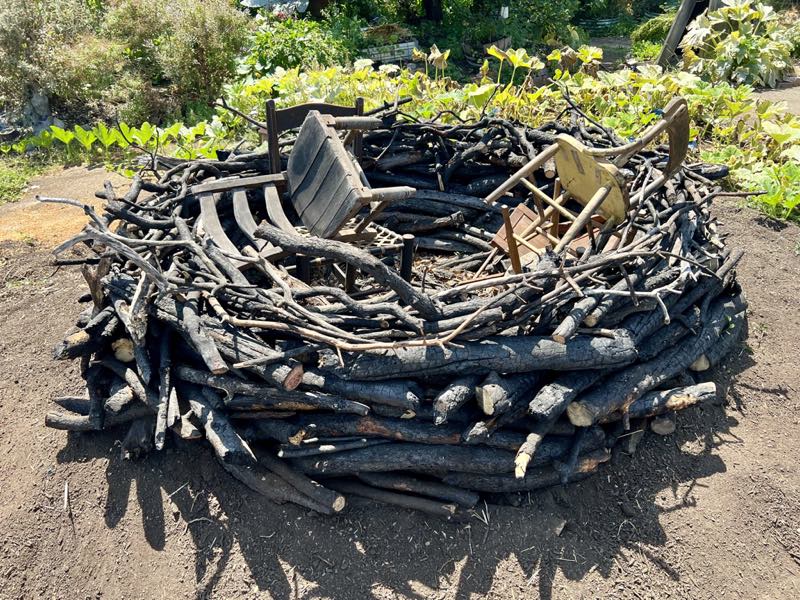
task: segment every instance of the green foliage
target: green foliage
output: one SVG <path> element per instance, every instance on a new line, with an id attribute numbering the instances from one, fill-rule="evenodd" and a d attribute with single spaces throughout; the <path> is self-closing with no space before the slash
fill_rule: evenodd
<path id="1" fill-rule="evenodd" d="M 796 21 L 786 28 L 785 38 L 791 44 L 791 54 L 793 58 L 800 58 L 800 21 Z"/>
<path id="2" fill-rule="evenodd" d="M 664 41 L 675 18 L 677 12 L 671 11 L 652 18 L 642 23 L 635 28 L 630 36 L 631 40 L 634 45 L 641 42 L 662 42 Z"/>
<path id="3" fill-rule="evenodd" d="M 191 102 L 207 103 L 217 96 L 222 84 L 235 73 L 236 59 L 245 46 L 250 20 L 227 0 L 170 0 L 110 0 L 106 3 L 96 0 L 8 0 L 0 4 L 0 103 L 11 109 L 20 109 L 35 91 L 48 96 L 57 112 L 71 120 L 96 116 L 107 117 L 117 113 L 127 117 L 161 117 L 178 112 L 181 106 Z M 169 99 L 165 100 L 164 90 L 168 90 Z"/>
<path id="4" fill-rule="evenodd" d="M 361 49 L 370 44 L 363 31 L 367 26 L 367 21 L 358 15 L 354 8 L 348 5 L 338 4 L 331 4 L 323 14 L 323 18 L 320 24 L 322 28 L 326 30 L 332 38 L 336 39 L 349 56 L 356 56 Z"/>
<path id="5" fill-rule="evenodd" d="M 631 49 L 631 53 L 633 57 L 639 60 L 648 61 L 656 60 L 660 53 L 662 48 L 662 44 L 658 42 L 653 42 L 644 40 L 640 41 L 634 42 Z"/>
<path id="6" fill-rule="evenodd" d="M 103 24 L 105 35 L 124 44 L 126 57 L 133 69 L 151 82 L 162 82 L 165 77 L 163 67 L 160 63 L 158 51 L 163 38 L 169 34 L 170 26 L 166 9 L 166 3 L 160 0 L 116 0 L 109 8 Z"/>
<path id="7" fill-rule="evenodd" d="M 699 74 L 713 82 L 728 81 L 739 84 L 749 84 L 774 87 L 781 81 L 791 66 L 791 44 L 786 38 L 786 31 L 780 24 L 776 13 L 770 6 L 751 0 L 723 0 L 723 6 L 718 10 L 700 16 L 691 23 L 681 44 L 684 51 L 684 61 L 690 71 Z"/>
<path id="8" fill-rule="evenodd" d="M 0 4 L 0 103 L 10 108 L 19 108 L 35 91 L 50 95 L 63 91 L 77 79 L 81 71 L 95 74 L 108 64 L 107 55 L 110 49 L 95 39 L 96 17 L 83 0 L 6 0 Z M 82 85 L 68 92 L 82 102 L 95 97 L 97 86 L 94 81 L 81 80 Z M 80 54 L 83 65 L 72 59 L 72 54 Z M 99 51 L 100 57 L 94 56 L 93 51 Z"/>
<path id="9" fill-rule="evenodd" d="M 45 166 L 39 162 L 20 157 L 0 157 L 0 205 L 19 200 L 22 194 L 27 187 L 31 178 L 39 174 L 44 170 Z"/>
<path id="10" fill-rule="evenodd" d="M 176 89 L 177 96 L 184 102 L 190 100 L 209 102 L 217 97 L 223 84 L 236 72 L 236 58 L 246 45 L 249 23 L 245 14 L 232 7 L 227 0 L 171 0 L 164 4 L 170 28 L 169 32 L 161 38 L 158 47 L 159 62 L 166 77 Z"/>
<path id="11" fill-rule="evenodd" d="M 255 78 L 270 74 L 277 68 L 289 69 L 297 67 L 308 68 L 329 66 L 335 64 L 346 64 L 350 57 L 348 50 L 344 43 L 335 37 L 327 30 L 323 29 L 319 23 L 311 20 L 290 18 L 282 20 L 267 16 L 259 16 L 257 29 L 252 38 L 249 51 L 239 63 L 238 74 Z"/>
<path id="12" fill-rule="evenodd" d="M 750 191 L 765 191 L 765 194 L 752 197 L 752 202 L 770 216 L 781 219 L 800 219 L 800 162 L 791 161 L 782 164 L 766 163 L 759 163 L 738 169 L 733 174 L 741 188 Z"/>

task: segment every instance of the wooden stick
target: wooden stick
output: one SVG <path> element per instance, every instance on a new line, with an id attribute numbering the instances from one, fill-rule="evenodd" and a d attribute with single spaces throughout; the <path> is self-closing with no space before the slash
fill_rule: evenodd
<path id="1" fill-rule="evenodd" d="M 522 272 L 522 268 L 513 228 L 510 218 L 510 214 L 508 206 L 504 204 L 501 208 L 504 223 L 506 242 L 508 246 L 508 251 L 514 272 L 518 274 Z"/>

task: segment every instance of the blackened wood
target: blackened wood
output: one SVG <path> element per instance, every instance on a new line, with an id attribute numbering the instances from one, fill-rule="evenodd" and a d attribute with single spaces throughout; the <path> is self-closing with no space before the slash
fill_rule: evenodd
<path id="1" fill-rule="evenodd" d="M 465 508 L 473 508 L 479 500 L 479 495 L 473 492 L 436 481 L 425 480 L 396 473 L 361 473 L 358 477 L 367 484 L 376 487 L 411 493 L 438 499 L 438 500 L 455 503 Z"/>
<path id="2" fill-rule="evenodd" d="M 181 325 L 191 341 L 193 348 L 199 353 L 209 370 L 216 376 L 227 372 L 229 368 L 220 354 L 219 350 L 214 342 L 208 335 L 201 323 L 198 311 L 196 299 L 187 298 L 186 302 L 177 305 L 177 320 Z"/>
<path id="3" fill-rule="evenodd" d="M 107 413 L 119 413 L 137 400 L 133 391 L 126 383 L 118 378 L 115 379 L 110 386 L 109 393 L 109 397 L 105 400 L 104 409 Z"/>
<path id="4" fill-rule="evenodd" d="M 476 387 L 480 381 L 480 375 L 468 375 L 454 380 L 436 396 L 433 405 L 434 425 L 440 425 L 447 422 L 449 418 L 465 404 L 475 396 L 475 391 Z"/>
<path id="5" fill-rule="evenodd" d="M 303 472 L 325 475 L 346 475 L 364 472 L 413 471 L 424 473 L 437 473 L 445 471 L 454 471 L 476 473 L 504 473 L 514 471 L 514 452 L 478 446 L 448 445 L 444 446 L 407 443 L 392 443 L 338 454 L 318 459 L 299 459 L 293 462 Z M 545 440 L 531 462 L 535 466 L 547 464 L 566 455 L 571 445 L 570 438 L 554 437 Z M 592 440 L 603 442 L 604 438 L 601 429 L 592 428 Z"/>
<path id="6" fill-rule="evenodd" d="M 63 360 L 72 359 L 96 352 L 112 341 L 120 321 L 116 316 L 112 307 L 107 307 L 93 317 L 86 327 L 68 335 L 65 339 L 55 346 L 52 357 L 57 360 Z"/>
<path id="7" fill-rule="evenodd" d="M 338 397 L 308 392 L 284 390 L 265 385 L 250 383 L 232 377 L 214 375 L 184 366 L 179 366 L 174 370 L 180 379 L 199 385 L 215 388 L 226 392 L 225 405 L 232 409 L 245 410 L 273 409 L 278 410 L 310 410 L 321 409 L 365 415 L 370 411 L 368 406 Z"/>
<path id="8" fill-rule="evenodd" d="M 260 453 L 258 457 L 258 463 L 273 472 L 300 492 L 322 505 L 330 509 L 333 513 L 340 512 L 345 508 L 346 502 L 344 497 L 332 490 L 328 489 L 302 474 L 291 469 L 285 462 L 274 457 L 267 453 Z"/>
<path id="9" fill-rule="evenodd" d="M 333 480 L 327 483 L 332 488 L 343 493 L 359 496 L 387 504 L 418 511 L 450 519 L 457 513 L 457 506 L 453 504 L 446 504 L 412 495 L 395 493 L 361 484 L 356 482 Z"/>
<path id="10" fill-rule="evenodd" d="M 503 377 L 492 371 L 475 390 L 477 401 L 483 412 L 487 415 L 499 415 L 509 410 L 514 404 L 518 402 L 520 397 L 529 394 L 539 380 L 538 374 L 520 374 Z"/>
<path id="11" fill-rule="evenodd" d="M 162 332 L 160 344 L 159 361 L 159 392 L 155 428 L 155 446 L 157 450 L 163 449 L 166 435 L 168 413 L 171 395 L 176 394 L 172 382 L 170 348 L 170 341 L 168 332 Z"/>
<path id="12" fill-rule="evenodd" d="M 127 434 L 121 443 L 121 455 L 124 460 L 136 459 L 147 454 L 153 449 L 154 416 L 147 416 L 138 419 L 132 422 Z"/>
<path id="13" fill-rule="evenodd" d="M 713 381 L 694 385 L 650 392 L 644 395 L 633 403 L 628 409 L 628 418 L 637 419 L 653 417 L 672 411 L 682 410 L 697 403 L 715 403 L 719 397 L 717 387 Z M 624 416 L 620 411 L 606 416 L 601 421 L 605 423 L 621 420 Z"/>
<path id="14" fill-rule="evenodd" d="M 106 358 L 99 364 L 110 370 L 120 378 L 123 379 L 132 390 L 137 399 L 145 404 L 153 411 L 157 411 L 158 407 L 158 397 L 151 389 L 146 387 L 136 372 L 135 372 L 122 363 L 114 359 Z"/>
<path id="15" fill-rule="evenodd" d="M 355 436 L 378 437 L 398 441 L 428 444 L 458 444 L 461 440 L 460 428 L 456 427 L 436 426 L 429 423 L 421 423 L 413 419 L 393 419 L 369 416 L 354 418 L 347 416 L 328 416 L 320 414 L 300 420 L 305 424 L 313 426 L 315 435 L 324 436 Z"/>
<path id="16" fill-rule="evenodd" d="M 579 428 L 572 439 L 572 446 L 565 460 L 559 464 L 555 465 L 556 469 L 560 475 L 560 480 L 562 484 L 566 484 L 573 474 L 576 468 L 579 456 L 584 450 L 584 444 L 587 436 L 588 428 Z"/>
<path id="17" fill-rule="evenodd" d="M 552 466 L 530 469 L 521 480 L 512 475 L 490 474 L 449 473 L 443 479 L 444 483 L 480 492 L 504 492 L 531 491 L 561 484 L 561 476 L 558 470 Z M 572 481 L 582 478 L 596 471 L 603 462 L 607 461 L 610 456 L 606 450 L 600 450 L 580 458 L 571 477 Z"/>
<path id="18" fill-rule="evenodd" d="M 215 409 L 202 393 L 195 390 L 189 390 L 185 396 L 193 413 L 202 425 L 208 442 L 221 462 L 240 465 L 247 465 L 255 463 L 256 459 L 248 445 L 237 433 L 223 413 Z"/>
<path id="19" fill-rule="evenodd" d="M 620 371 L 605 381 L 602 387 L 597 388 L 584 395 L 570 405 L 567 410 L 570 421 L 577 426 L 587 426 L 616 411 L 623 411 L 641 396 L 686 368 L 717 342 L 732 318 L 744 310 L 746 304 L 740 295 L 733 298 L 722 298 L 714 303 L 707 321 L 698 335 L 685 338 L 681 343 L 667 350 L 654 359 Z"/>
<path id="20" fill-rule="evenodd" d="M 616 330 L 614 338 L 602 338 L 589 336 L 576 336 L 565 344 L 559 344 L 548 337 L 530 336 L 516 336 L 492 337 L 480 342 L 465 342 L 452 347 L 404 347 L 386 351 L 369 352 L 358 355 L 347 365 L 346 374 L 349 379 L 377 380 L 390 378 L 444 375 L 456 375 L 465 372 L 484 374 L 494 370 L 509 373 L 522 373 L 538 370 L 579 370 L 626 365 L 636 360 L 636 350 L 630 337 L 625 330 Z"/>
<path id="21" fill-rule="evenodd" d="M 282 446 L 278 453 L 279 457 L 287 459 L 316 456 L 352 450 L 390 443 L 390 440 L 374 438 L 369 438 L 353 439 L 347 438 L 340 441 L 329 441 L 311 444 L 304 444 L 298 447 L 290 446 Z"/>
<path id="22" fill-rule="evenodd" d="M 305 437 L 305 432 L 303 428 L 293 423 L 288 422 L 282 419 L 261 419 L 259 420 L 247 421 L 245 425 L 241 425 L 238 430 L 243 438 L 249 441 L 276 441 L 282 443 L 288 443 L 292 442 L 297 443 Z"/>
<path id="23" fill-rule="evenodd" d="M 349 399 L 371 404 L 375 403 L 413 410 L 419 407 L 419 398 L 416 384 L 409 380 L 386 381 L 378 382 L 350 381 L 342 379 L 327 371 L 306 369 L 302 377 L 302 386 L 332 394 L 336 394 Z"/>
<path id="24" fill-rule="evenodd" d="M 400 261 L 400 275 L 402 279 L 410 283 L 412 278 L 412 273 L 414 253 L 414 244 L 415 240 L 414 236 L 409 233 L 406 233 L 402 236 L 403 244 Z"/>
<path id="25" fill-rule="evenodd" d="M 524 476 L 530 461 L 544 437 L 554 429 L 554 425 L 564 412 L 569 404 L 581 393 L 603 377 L 603 371 L 585 371 L 578 373 L 567 373 L 559 375 L 554 381 L 542 387 L 528 405 L 528 413 L 536 420 L 525 441 L 518 449 L 515 461 L 515 476 L 520 479 Z"/>
<path id="26" fill-rule="evenodd" d="M 89 415 L 89 403 L 87 399 L 83 408 L 73 398 L 66 409 L 72 412 L 51 411 L 45 415 L 45 425 L 51 428 L 70 431 L 89 431 L 96 430 Z M 116 414 L 106 414 L 104 418 L 104 428 L 111 428 L 153 414 L 153 410 L 142 404 L 136 404 Z M 80 408 L 80 412 L 74 409 Z"/>
<path id="27" fill-rule="evenodd" d="M 332 514 L 333 510 L 301 493 L 295 488 L 275 474 L 256 465 L 238 465 L 222 462 L 222 466 L 236 479 L 255 492 L 278 504 L 290 502 L 322 514 Z"/>

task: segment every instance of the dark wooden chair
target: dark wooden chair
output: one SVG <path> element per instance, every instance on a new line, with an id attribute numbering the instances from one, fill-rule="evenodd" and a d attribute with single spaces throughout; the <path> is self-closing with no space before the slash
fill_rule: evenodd
<path id="1" fill-rule="evenodd" d="M 334 117 L 364 116 L 364 99 L 359 97 L 355 102 L 355 106 L 350 107 L 326 103 L 309 103 L 297 105 L 283 109 L 277 109 L 274 98 L 266 102 L 266 128 L 259 131 L 263 140 L 267 140 L 271 169 L 271 173 L 280 173 L 282 169 L 282 163 L 279 146 L 280 134 L 289 130 L 299 128 L 312 110 Z M 361 158 L 363 146 L 363 134 L 359 131 L 352 131 L 352 153 L 357 158 Z"/>
<path id="2" fill-rule="evenodd" d="M 337 132 L 341 130 L 362 131 L 383 126 L 379 119 L 367 117 L 334 117 L 311 110 L 305 118 L 290 156 L 286 172 L 240 178 L 234 177 L 197 185 L 190 192 L 200 200 L 202 228 L 207 236 L 241 268 L 248 266 L 246 255 L 252 256 L 254 251 L 270 261 L 286 255 L 283 251 L 255 237 L 256 220 L 251 211 L 246 190 L 260 189 L 263 193 L 263 211 L 271 224 L 293 235 L 311 235 L 349 242 L 375 255 L 397 254 L 403 247 L 403 239 L 395 233 L 374 223 L 373 218 L 390 204 L 414 196 L 416 189 L 404 186 L 371 189 L 358 163 L 347 151 Z M 231 193 L 232 211 L 227 215 L 249 249 L 239 249 L 231 239 L 218 212 L 218 207 L 225 192 Z M 286 214 L 282 197 L 283 190 L 302 224 L 295 225 Z M 307 258 L 297 256 L 298 277 L 305 280 L 310 264 Z M 348 290 L 351 286 L 356 273 L 338 268 Z"/>

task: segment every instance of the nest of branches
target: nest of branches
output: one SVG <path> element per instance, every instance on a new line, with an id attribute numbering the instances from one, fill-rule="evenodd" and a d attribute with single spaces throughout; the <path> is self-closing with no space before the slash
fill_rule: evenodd
<path id="1" fill-rule="evenodd" d="M 713 183 L 726 172 L 710 165 L 685 165 L 655 190 L 652 186 L 668 158 L 664 147 L 637 153 L 620 169 L 630 204 L 626 218 L 615 224 L 596 215 L 579 238 L 555 254 L 562 229 L 553 210 L 521 245 L 522 266 L 514 266 L 496 237 L 505 225 L 504 208 L 484 198 L 566 133 L 591 148 L 615 148 L 624 142 L 571 107 L 559 121 L 535 129 L 498 119 L 455 125 L 416 121 L 395 111 L 383 114 L 383 126 L 364 135 L 361 165 L 371 185 L 412 186 L 417 194 L 393 203 L 372 218 L 372 238 L 326 239 L 307 234 L 285 191 L 277 196 L 291 228 L 276 220 L 263 186 L 275 181 L 266 155 L 234 153 L 224 159 L 182 162 L 154 159 L 151 177 L 137 177 L 123 198 L 109 186 L 97 195 L 106 201 L 102 214 L 76 202 L 91 218 L 83 233 L 56 250 L 62 263 L 80 263 L 90 291 L 75 328 L 55 350 L 56 359 L 81 358 L 87 396 L 56 399 L 62 409 L 46 415 L 48 426 L 80 432 L 126 426 L 122 453 L 133 457 L 167 445 L 170 436 L 207 440 L 225 468 L 250 487 L 275 502 L 293 502 L 326 514 L 342 510 L 351 494 L 450 517 L 480 498 L 527 491 L 580 479 L 598 469 L 626 429 L 642 429 L 655 417 L 653 429 L 668 432 L 671 412 L 718 396 L 716 386 L 701 375 L 733 349 L 745 331 L 745 303 L 733 271 L 742 253 L 726 248 L 708 207 L 724 191 Z M 522 206 L 543 215 L 542 197 L 557 198 L 561 192 L 552 161 L 546 161 L 502 198 L 509 210 Z M 204 210 L 204 195 L 213 194 L 218 223 L 230 243 L 221 243 Z M 241 210 L 246 205 L 257 227 L 243 226 Z M 582 207 L 567 200 L 562 213 L 575 215 Z M 281 149 L 292 152 L 293 138 L 285 138 Z"/>

